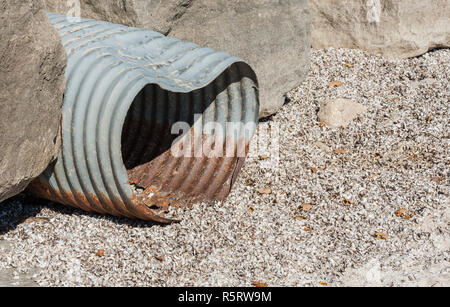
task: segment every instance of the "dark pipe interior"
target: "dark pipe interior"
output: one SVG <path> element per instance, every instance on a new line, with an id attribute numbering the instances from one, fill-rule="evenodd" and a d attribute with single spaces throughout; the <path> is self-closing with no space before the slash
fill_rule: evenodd
<path id="1" fill-rule="evenodd" d="M 191 127 L 194 123 L 194 114 L 181 114 L 180 105 L 183 101 L 181 96 L 187 96 L 192 94 L 184 94 L 172 93 L 161 88 L 157 85 L 147 85 L 138 95 L 134 101 L 127 115 L 122 134 L 122 153 L 124 162 L 127 170 L 131 170 L 139 166 L 150 162 L 170 149 L 174 141 L 179 135 L 171 135 L 171 128 L 173 124 L 179 121 L 187 121 Z M 206 106 L 202 105 L 199 111 L 203 113 Z M 192 105 L 188 108 L 192 109 Z"/>
<path id="2" fill-rule="evenodd" d="M 171 153 L 171 148 L 174 142 L 181 135 L 173 135 L 171 130 L 173 125 L 178 122 L 187 122 L 192 129 L 194 125 L 194 115 L 204 113 L 216 100 L 217 95 L 227 90 L 232 84 L 241 82 L 243 70 L 247 74 L 247 69 L 239 67 L 235 64 L 212 83 L 204 88 L 188 93 L 174 93 L 163 89 L 156 85 L 148 85 L 138 94 L 128 112 L 122 132 L 122 154 L 131 184 L 144 190 L 156 187 L 158 192 L 165 194 L 179 193 L 184 197 L 197 197 L 199 193 L 198 185 L 207 189 L 210 182 L 217 184 L 219 190 L 234 172 L 240 161 L 236 158 L 222 158 L 211 161 L 197 157 L 190 157 L 174 158 Z M 219 178 L 221 174 L 211 173 L 211 168 L 214 164 L 221 173 L 226 175 L 223 180 L 213 180 L 217 174 Z M 208 178 L 212 181 L 198 182 L 200 178 Z M 225 170 L 222 165 L 230 165 Z M 223 188 L 229 191 L 230 187 Z M 186 133 L 192 133 L 192 130 Z M 183 181 L 187 179 L 187 183 Z"/>
<path id="3" fill-rule="evenodd" d="M 222 85 L 213 82 L 206 87 L 189 93 L 174 93 L 163 89 L 157 85 L 148 85 L 138 94 L 128 112 L 122 132 L 122 150 L 123 160 L 127 170 L 131 170 L 139 166 L 150 162 L 170 150 L 173 141 L 181 135 L 172 135 L 171 130 L 174 123 L 181 121 L 186 122 L 192 127 L 194 123 L 194 114 L 203 114 L 210 105 L 215 102 L 216 96 L 220 93 L 224 91 L 233 83 L 242 81 L 238 75 L 226 75 L 226 70 L 221 76 L 227 81 Z M 200 101 L 195 97 L 203 97 Z M 209 95 L 206 93 L 215 93 L 215 95 Z M 181 104 L 189 105 L 182 107 Z"/>

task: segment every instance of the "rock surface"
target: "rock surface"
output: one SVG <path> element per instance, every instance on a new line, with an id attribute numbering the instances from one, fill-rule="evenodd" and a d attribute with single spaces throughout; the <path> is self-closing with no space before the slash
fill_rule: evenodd
<path id="1" fill-rule="evenodd" d="M 259 79 L 260 87 L 261 109 L 260 116 L 264 117 L 274 113 L 284 104 L 284 95 L 303 81 L 309 71 L 311 24 L 307 0 L 255 0 L 241 1 L 237 0 L 219 1 L 197 0 L 171 0 L 161 1 L 127 0 L 116 2 L 81 0 L 80 11 L 82 17 L 106 20 L 111 22 L 155 30 L 167 35 L 189 41 L 237 56 L 245 60 L 255 69 Z M 76 6 L 67 5 L 65 0 L 47 0 L 47 9 L 55 12 L 76 14 Z"/>
<path id="2" fill-rule="evenodd" d="M 59 134 L 60 112 L 65 81 L 64 74 L 66 56 L 58 35 L 45 15 L 43 1 L 21 0 L 0 0 L 0 117 L 0 201 L 10 197 L 22 191 L 30 181 L 39 175 L 55 157 L 59 148 Z"/>
<path id="3" fill-rule="evenodd" d="M 318 118 L 320 122 L 324 122 L 327 126 L 332 128 L 345 127 L 347 126 L 355 119 L 361 114 L 366 112 L 367 108 L 363 105 L 358 103 L 351 100 L 339 98 L 326 101 L 321 105 L 320 110 L 318 114 Z"/>
<path id="4" fill-rule="evenodd" d="M 448 268 L 448 263 L 444 263 L 432 264 L 425 270 L 418 269 L 418 264 L 406 256 L 403 263 L 401 264 L 400 269 L 389 266 L 383 266 L 381 261 L 374 259 L 363 265 L 357 268 L 350 268 L 345 271 L 342 278 L 342 286 L 347 287 L 390 287 L 400 285 L 403 287 L 446 287 L 449 285 L 450 275 Z M 389 261 L 389 257 L 388 260 L 383 259 L 383 261 Z"/>
<path id="5" fill-rule="evenodd" d="M 426 1 L 418 0 L 310 0 L 313 19 L 312 47 L 318 49 L 331 47 L 361 49 L 376 54 L 381 54 L 388 58 L 405 58 L 417 56 L 425 53 L 431 49 L 442 47 L 450 47 L 450 2 L 446 0 Z"/>
<path id="6" fill-rule="evenodd" d="M 0 287 L 4 288 L 5 287 L 9 288 L 10 287 L 38 287 L 39 285 L 33 279 L 32 275 L 30 274 L 20 274 L 12 270 L 0 270 Z"/>

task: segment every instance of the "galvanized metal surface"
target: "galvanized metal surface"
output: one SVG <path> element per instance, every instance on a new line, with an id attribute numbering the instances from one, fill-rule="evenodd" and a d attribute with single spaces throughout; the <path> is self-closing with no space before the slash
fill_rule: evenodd
<path id="1" fill-rule="evenodd" d="M 236 131 L 226 130 L 227 123 L 257 124 L 259 107 L 256 76 L 249 66 L 237 58 L 157 33 L 98 21 L 83 19 L 79 22 L 73 22 L 64 15 L 48 14 L 54 27 L 58 30 L 68 54 L 67 83 L 63 107 L 62 134 L 63 146 L 57 161 L 47 169 L 45 173 L 30 185 L 29 190 L 41 197 L 88 211 L 166 223 L 173 221 L 163 216 L 169 206 L 183 206 L 199 200 L 224 199 L 228 194 L 246 157 L 236 153 L 243 148 L 246 154 L 254 128 L 246 131 L 242 127 Z M 175 157 L 172 153 L 173 146 L 179 147 L 182 141 L 189 137 L 196 140 L 210 139 L 206 128 L 210 122 L 217 122 L 224 128 L 212 147 L 230 149 L 235 154 L 230 157 L 210 157 L 206 151 L 201 156 Z M 170 133 L 173 124 L 180 121 L 187 122 L 192 127 L 188 133 L 174 145 L 175 136 Z M 195 118 L 193 114 L 202 114 L 202 118 Z"/>

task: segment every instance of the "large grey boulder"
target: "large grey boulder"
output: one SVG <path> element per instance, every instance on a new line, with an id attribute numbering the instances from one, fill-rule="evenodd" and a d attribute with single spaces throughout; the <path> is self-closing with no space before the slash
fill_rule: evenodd
<path id="1" fill-rule="evenodd" d="M 64 73 L 66 62 L 66 55 L 59 38 L 46 16 L 42 0 L 0 0 L 0 124 L 0 202 L 24 190 L 30 181 L 42 173 L 57 154 L 59 147 L 59 128 L 61 113 L 61 106 L 65 82 Z"/>
<path id="2" fill-rule="evenodd" d="M 284 104 L 284 95 L 289 91 L 302 83 L 309 70 L 310 48 L 310 18 L 306 0 L 283 1 L 279 0 L 248 0 L 244 1 L 234 0 L 219 1 L 199 0 L 194 2 L 191 8 L 173 26 L 170 35 L 187 40 L 235 55 L 247 61 L 255 70 L 259 79 L 260 87 L 261 111 L 260 116 L 266 116 L 274 113 Z"/>
<path id="3" fill-rule="evenodd" d="M 189 41 L 237 56 L 248 62 L 257 73 L 260 85 L 261 117 L 275 113 L 284 103 L 284 95 L 303 81 L 309 70 L 311 25 L 309 10 L 307 0 L 222 0 L 218 1 L 202 0 L 146 0 L 100 1 L 80 0 L 79 5 L 81 17 L 98 19 L 148 29 Z M 47 7 L 50 11 L 74 15 L 77 13 L 76 1 L 56 0 L 47 0 Z"/>
<path id="4" fill-rule="evenodd" d="M 421 0 L 310 0 L 313 19 L 312 46 L 317 49 L 330 47 L 362 49 L 374 54 L 380 54 L 388 58 L 407 58 L 421 55 L 432 49 L 442 47 L 450 47 L 450 1 L 446 0 L 425 1 Z"/>

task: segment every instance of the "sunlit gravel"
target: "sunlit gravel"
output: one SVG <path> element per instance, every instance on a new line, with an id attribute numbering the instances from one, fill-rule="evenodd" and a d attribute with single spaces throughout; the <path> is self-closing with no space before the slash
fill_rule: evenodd
<path id="1" fill-rule="evenodd" d="M 254 148 L 231 195 L 225 203 L 200 204 L 185 212 L 182 223 L 166 226 L 154 225 L 118 218 L 93 215 L 22 195 L 0 206 L 0 284 L 55 286 L 251 286 L 253 282 L 266 283 L 270 286 L 409 285 L 450 286 L 450 252 L 449 153 L 450 50 L 437 50 L 415 59 L 390 61 L 355 50 L 330 49 L 313 52 L 310 76 L 302 85 L 289 94 L 290 102 L 276 115 L 261 123 L 261 128 L 279 129 L 279 140 L 272 139 L 272 146 L 279 145 L 279 159 L 271 158 L 260 149 Z M 365 105 L 368 110 L 346 128 L 329 129 L 318 122 L 317 113 L 321 103 L 331 98 L 347 98 Z M 342 86 L 331 87 L 329 82 L 342 81 Z"/>

